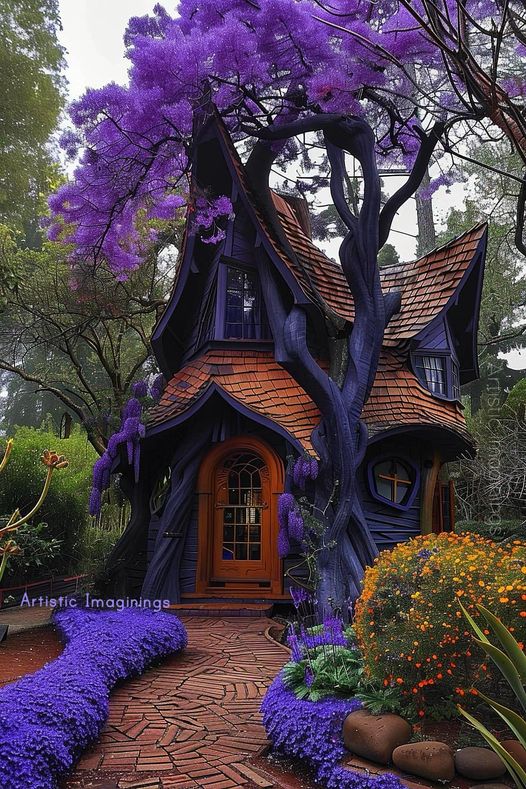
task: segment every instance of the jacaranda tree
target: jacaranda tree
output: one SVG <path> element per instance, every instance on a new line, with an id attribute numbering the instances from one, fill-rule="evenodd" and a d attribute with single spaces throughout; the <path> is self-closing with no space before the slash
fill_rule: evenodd
<path id="1" fill-rule="evenodd" d="M 71 109 L 72 129 L 64 136 L 63 145 L 73 157 L 81 155 L 74 179 L 50 199 L 55 220 L 50 233 L 62 236 L 76 247 L 71 266 L 95 266 L 104 258 L 118 278 L 125 278 L 143 259 L 144 221 L 173 218 L 189 202 L 195 228 L 210 228 L 232 209 L 221 195 L 198 196 L 188 190 L 194 113 L 213 102 L 236 141 L 247 141 L 246 171 L 270 221 L 277 223 L 269 193 L 269 175 L 273 166 L 298 160 L 317 187 L 328 174 L 315 169 L 329 165 L 331 197 L 346 230 L 339 254 L 355 313 L 352 328 L 341 327 L 320 296 L 319 305 L 336 332 L 345 332 L 345 351 L 326 373 L 309 352 L 306 337 L 306 315 L 303 307 L 276 304 L 270 315 L 278 360 L 308 392 L 323 416 L 312 440 L 319 458 L 312 503 L 324 524 L 317 558 L 320 602 L 340 602 L 357 595 L 364 566 L 372 561 L 376 551 L 357 492 L 356 473 L 366 451 L 367 431 L 360 417 L 375 377 L 385 328 L 400 306 L 399 293 L 382 293 L 377 259 L 398 209 L 415 193 L 442 139 L 449 145 L 487 113 L 462 99 L 469 87 L 444 59 L 442 48 L 412 14 L 415 8 L 424 14 L 422 3 L 401 3 L 390 0 L 240 0 L 181 0 L 176 17 L 157 4 L 152 15 L 131 19 L 125 37 L 130 64 L 129 85 L 90 90 Z M 480 27 L 491 15 L 500 16 L 498 2 L 438 0 L 435 12 L 461 21 L 467 38 L 481 40 Z M 384 203 L 382 199 L 378 165 L 407 170 L 406 182 Z M 346 190 L 346 169 L 351 159 L 358 166 L 363 186 L 359 201 Z M 446 183 L 450 175 L 443 172 L 434 184 Z"/>

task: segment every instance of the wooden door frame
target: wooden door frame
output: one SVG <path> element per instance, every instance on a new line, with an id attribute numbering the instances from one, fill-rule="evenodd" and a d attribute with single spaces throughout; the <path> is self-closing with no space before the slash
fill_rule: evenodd
<path id="1" fill-rule="evenodd" d="M 247 597 L 264 598 L 268 596 L 280 596 L 283 592 L 283 571 L 282 562 L 278 555 L 277 542 L 279 529 L 277 516 L 279 495 L 284 491 L 284 468 L 282 460 L 272 448 L 260 438 L 242 435 L 231 438 L 214 446 L 203 459 L 199 471 L 197 484 L 198 504 L 198 549 L 196 583 L 196 593 L 204 596 L 219 597 Z M 269 471 L 271 563 L 270 587 L 263 587 L 246 581 L 226 583 L 224 587 L 213 587 L 209 585 L 212 570 L 213 552 L 215 478 L 218 467 L 231 453 L 240 451 L 249 451 L 258 454 L 263 460 Z"/>

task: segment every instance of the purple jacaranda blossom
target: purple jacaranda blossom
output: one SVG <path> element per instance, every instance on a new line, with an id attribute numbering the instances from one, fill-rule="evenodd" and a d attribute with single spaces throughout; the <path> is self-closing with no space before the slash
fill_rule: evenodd
<path id="1" fill-rule="evenodd" d="M 127 85 L 112 84 L 89 90 L 69 107 L 71 127 L 61 138 L 67 156 L 79 154 L 72 181 L 63 185 L 49 201 L 54 221 L 49 233 L 56 236 L 56 227 L 65 228 L 68 241 L 73 245 L 72 265 L 92 259 L 96 251 L 121 280 L 144 261 L 149 232 L 144 233 L 144 220 L 174 222 L 185 203 L 195 203 L 194 220 L 205 229 L 204 240 L 218 242 L 225 231 L 220 222 L 230 217 L 229 195 L 190 196 L 186 181 L 192 157 L 191 141 L 196 107 L 203 111 L 203 94 L 207 93 L 237 141 L 250 137 L 245 121 L 252 116 L 270 124 L 329 112 L 364 117 L 372 104 L 377 153 L 390 167 L 410 166 L 418 152 L 417 113 L 388 111 L 389 102 L 373 100 L 387 87 L 390 95 L 420 99 L 423 111 L 435 115 L 453 112 L 463 105 L 449 85 L 439 48 L 423 33 L 408 9 L 391 2 L 366 3 L 361 0 L 334 0 L 328 8 L 314 0 L 266 0 L 257 4 L 238 0 L 181 0 L 173 17 L 158 3 L 150 15 L 132 18 L 124 36 L 129 69 Z M 297 155 L 297 142 L 284 140 L 270 144 L 287 162 Z M 492 6 L 497 13 L 496 3 L 470 1 L 467 8 L 481 20 Z M 443 0 L 450 16 L 456 18 L 456 0 Z M 416 65 L 417 85 L 405 66 L 408 62 Z M 440 100 L 449 87 L 448 103 Z"/>

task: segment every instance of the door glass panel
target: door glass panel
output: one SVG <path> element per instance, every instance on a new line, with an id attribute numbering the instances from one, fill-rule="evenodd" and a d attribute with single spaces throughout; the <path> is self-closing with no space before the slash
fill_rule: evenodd
<path id="1" fill-rule="evenodd" d="M 261 543 L 262 537 L 261 529 L 263 501 L 261 471 L 266 467 L 261 458 L 251 453 L 236 453 L 225 462 L 224 467 L 228 474 L 228 500 L 223 510 L 223 538 L 222 559 L 227 561 L 231 560 L 244 561 L 261 561 L 262 551 Z"/>

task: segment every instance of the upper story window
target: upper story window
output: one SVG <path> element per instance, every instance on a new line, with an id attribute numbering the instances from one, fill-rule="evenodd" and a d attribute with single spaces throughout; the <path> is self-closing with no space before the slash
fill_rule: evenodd
<path id="1" fill-rule="evenodd" d="M 415 367 L 420 379 L 425 381 L 427 388 L 432 392 L 436 394 L 446 396 L 447 392 L 446 363 L 445 357 L 441 356 L 421 356 L 419 355 L 415 357 Z"/>
<path id="2" fill-rule="evenodd" d="M 427 353 L 425 352 L 413 353 L 413 363 L 414 369 L 421 383 L 431 392 L 435 395 L 447 399 L 460 399 L 460 390 L 459 369 L 457 363 L 450 354 L 439 354 Z"/>
<path id="3" fill-rule="evenodd" d="M 257 274 L 255 270 L 226 265 L 226 288 L 224 322 L 224 338 L 247 339 L 264 339 L 268 337 L 268 329 L 266 323 Z"/>

